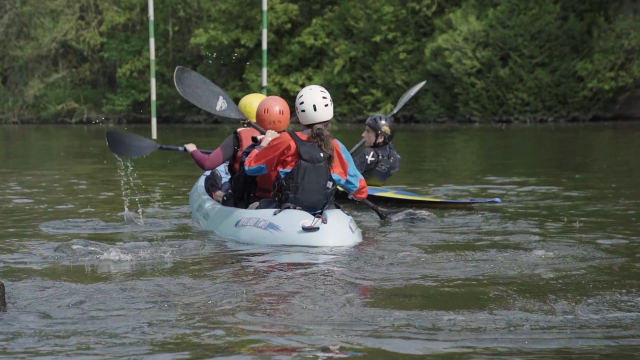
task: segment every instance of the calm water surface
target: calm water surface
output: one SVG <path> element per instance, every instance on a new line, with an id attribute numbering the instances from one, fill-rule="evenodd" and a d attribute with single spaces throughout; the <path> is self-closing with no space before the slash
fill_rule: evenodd
<path id="1" fill-rule="evenodd" d="M 0 315 L 0 359 L 40 358 L 131 359 L 268 359 L 346 357 L 381 359 L 443 358 L 452 359 L 595 357 L 617 359 L 638 357 L 640 345 L 640 123 L 567 126 L 465 127 L 405 127 L 396 136 L 396 147 L 403 156 L 403 167 L 390 184 L 429 195 L 451 199 L 501 197 L 504 203 L 463 209 L 418 209 L 404 212 L 389 224 L 381 224 L 371 210 L 349 203 L 348 208 L 364 232 L 364 241 L 356 247 L 343 249 L 250 246 L 224 240 L 197 228 L 191 221 L 186 195 L 201 172 L 184 153 L 157 152 L 145 158 L 122 162 L 108 151 L 103 136 L 108 127 L 56 127 L 42 126 L 0 127 L 0 279 L 7 287 L 8 312 Z M 193 141 L 202 148 L 214 148 L 232 129 L 223 127 L 160 127 L 159 142 L 173 146 Z M 361 128 L 342 127 L 334 131 L 349 148 L 359 139 Z M 148 136 L 148 127 L 127 127 L 129 131 Z"/>

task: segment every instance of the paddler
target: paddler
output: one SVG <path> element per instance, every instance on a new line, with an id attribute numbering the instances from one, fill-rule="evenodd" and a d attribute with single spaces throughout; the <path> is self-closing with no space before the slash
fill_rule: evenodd
<path id="1" fill-rule="evenodd" d="M 267 131 L 259 146 L 249 154 L 244 164 L 247 174 L 256 176 L 270 174 L 275 178 L 273 191 L 274 198 L 260 201 L 258 208 L 298 209 L 314 213 L 320 212 L 332 206 L 337 184 L 358 200 L 366 199 L 368 192 L 364 179 L 357 169 L 350 154 L 343 144 L 333 138 L 327 127 L 333 117 L 333 103 L 329 93 L 323 86 L 311 85 L 302 89 L 296 97 L 295 104 L 296 115 L 306 130 L 299 132 L 284 132 L 280 134 L 274 131 Z"/>
<path id="2" fill-rule="evenodd" d="M 198 150 L 195 144 L 188 144 L 184 145 L 185 150 L 189 152 L 196 163 L 202 170 L 212 170 L 210 175 L 205 180 L 205 187 L 207 191 L 217 201 L 229 206 L 236 206 L 246 208 L 250 202 L 271 197 L 271 189 L 273 181 L 273 176 L 268 174 L 255 178 L 255 184 L 251 185 L 251 179 L 243 178 L 244 170 L 241 175 L 242 179 L 237 179 L 243 160 L 242 154 L 262 135 L 256 130 L 249 127 L 241 127 L 229 136 L 209 155 L 204 154 Z M 247 95 L 241 99 L 238 107 L 246 118 L 256 123 L 264 129 L 276 132 L 285 130 L 289 126 L 290 110 L 285 100 L 277 96 L 268 96 L 256 93 Z M 231 176 L 230 184 L 222 183 L 221 175 L 215 168 L 228 161 L 228 169 Z M 230 190 L 235 190 L 229 195 Z"/>
<path id="3" fill-rule="evenodd" d="M 364 140 L 365 147 L 354 159 L 356 167 L 365 179 L 367 184 L 371 186 L 382 186 L 390 176 L 396 173 L 400 169 L 401 158 L 395 149 L 391 141 L 395 134 L 395 127 L 392 121 L 389 121 L 383 114 L 376 114 L 369 117 L 365 123 L 365 129 L 361 136 Z"/>

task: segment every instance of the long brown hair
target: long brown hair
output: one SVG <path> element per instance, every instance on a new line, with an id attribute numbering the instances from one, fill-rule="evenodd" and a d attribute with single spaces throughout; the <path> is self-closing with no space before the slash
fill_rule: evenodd
<path id="1" fill-rule="evenodd" d="M 316 124 L 306 127 L 310 130 L 308 136 L 308 141 L 319 147 L 323 151 L 329 154 L 327 162 L 330 167 L 333 165 L 334 156 L 333 147 L 333 137 L 326 128 L 329 122 L 323 122 L 325 123 Z"/>

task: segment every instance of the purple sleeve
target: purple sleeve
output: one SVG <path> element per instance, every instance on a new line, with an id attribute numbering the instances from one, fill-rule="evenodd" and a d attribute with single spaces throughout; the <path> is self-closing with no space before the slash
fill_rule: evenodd
<path id="1" fill-rule="evenodd" d="M 204 170 L 212 170 L 216 168 L 225 162 L 230 160 L 232 156 L 234 151 L 235 146 L 235 136 L 232 134 L 225 139 L 219 147 L 215 149 L 212 153 L 208 155 L 204 154 L 199 150 L 191 152 L 191 156 L 199 167 Z"/>

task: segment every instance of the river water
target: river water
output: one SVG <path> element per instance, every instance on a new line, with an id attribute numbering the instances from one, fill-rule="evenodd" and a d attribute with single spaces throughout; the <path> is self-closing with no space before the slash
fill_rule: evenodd
<path id="1" fill-rule="evenodd" d="M 617 359 L 638 357 L 640 347 L 640 123 L 526 126 L 419 126 L 399 128 L 395 146 L 403 156 L 402 170 L 387 184 L 446 199 L 502 197 L 503 203 L 460 209 L 429 208 L 406 211 L 390 223 L 381 223 L 370 209 L 353 204 L 346 204 L 364 233 L 364 242 L 352 248 L 332 249 L 249 246 L 218 238 L 215 234 L 198 229 L 191 221 L 186 195 L 201 172 L 185 153 L 156 152 L 145 158 L 122 161 L 109 152 L 103 136 L 109 126 L 0 126 L 0 280 L 6 285 L 8 312 L 0 314 L 0 358 L 167 359 L 267 359 L 353 357 L 376 359 L 452 359 L 594 357 Z M 159 142 L 172 146 L 194 141 L 201 148 L 214 148 L 232 129 L 227 127 L 160 126 Z M 342 127 L 334 132 L 349 147 L 359 139 L 360 127 Z M 121 126 L 110 128 L 148 135 L 148 127 Z"/>

